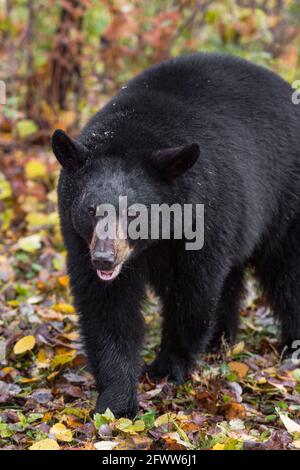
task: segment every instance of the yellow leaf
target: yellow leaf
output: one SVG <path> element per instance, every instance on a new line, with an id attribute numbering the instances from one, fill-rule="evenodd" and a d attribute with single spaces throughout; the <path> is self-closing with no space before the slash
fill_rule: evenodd
<path id="1" fill-rule="evenodd" d="M 16 126 L 18 134 L 21 138 L 25 138 L 34 133 L 38 130 L 38 128 L 35 122 L 29 119 L 22 119 L 17 122 Z"/>
<path id="2" fill-rule="evenodd" d="M 215 444 L 212 448 L 212 450 L 224 450 L 225 446 L 224 444 L 219 443 Z"/>
<path id="3" fill-rule="evenodd" d="M 41 379 L 40 377 L 36 377 L 28 378 L 24 377 L 19 380 L 20 383 L 31 383 L 40 381 Z"/>
<path id="4" fill-rule="evenodd" d="M 29 253 L 33 253 L 39 249 L 41 248 L 41 234 L 36 234 L 29 236 L 20 238 L 18 242 L 18 248 L 22 249 L 24 251 Z"/>
<path id="5" fill-rule="evenodd" d="M 30 213 L 26 216 L 26 220 L 30 228 L 31 227 L 42 226 L 47 224 L 47 214 L 35 212 L 36 213 L 32 212 L 34 213 Z"/>
<path id="6" fill-rule="evenodd" d="M 293 440 L 292 446 L 296 448 L 296 449 L 300 449 L 300 441 L 299 439 L 294 441 Z"/>
<path id="7" fill-rule="evenodd" d="M 50 381 L 54 380 L 54 378 L 61 372 L 57 371 L 55 371 L 53 372 L 47 376 L 47 380 Z"/>
<path id="8" fill-rule="evenodd" d="M 60 128 L 64 130 L 67 130 L 73 123 L 76 118 L 76 113 L 75 113 L 72 111 L 61 111 L 58 119 L 55 123 L 55 127 Z"/>
<path id="9" fill-rule="evenodd" d="M 18 300 L 10 300 L 12 301 L 7 301 L 6 304 L 12 307 L 18 307 L 16 306 L 20 305 L 20 301 Z"/>
<path id="10" fill-rule="evenodd" d="M 69 351 L 71 352 L 56 355 L 52 360 L 51 362 L 51 366 L 54 370 L 57 366 L 62 365 L 63 365 L 72 361 L 76 356 L 76 351 L 74 350 Z"/>
<path id="11" fill-rule="evenodd" d="M 27 214 L 26 219 L 29 228 L 41 227 L 44 226 L 51 226 L 55 225 L 58 221 L 58 215 L 55 213 L 49 213 L 34 212 Z"/>
<path id="12" fill-rule="evenodd" d="M 127 427 L 131 425 L 132 425 L 132 420 L 131 420 L 127 418 L 121 418 L 116 421 L 116 428 L 120 430 L 122 430 Z"/>
<path id="13" fill-rule="evenodd" d="M 40 349 L 37 355 L 36 362 L 39 368 L 42 367 L 49 367 L 49 363 L 50 361 L 46 354 L 46 353 L 44 349 Z"/>
<path id="14" fill-rule="evenodd" d="M 14 347 L 13 350 L 16 355 L 21 354 L 33 349 L 35 345 L 35 340 L 34 336 L 30 335 L 24 337 L 17 342 Z"/>
<path id="15" fill-rule="evenodd" d="M 12 367 L 7 367 L 9 366 L 2 368 L 1 370 L 2 376 L 9 375 L 15 372 L 17 372 L 15 371 L 17 370 Z"/>
<path id="16" fill-rule="evenodd" d="M 240 341 L 240 342 L 234 345 L 232 349 L 227 352 L 226 356 L 228 357 L 238 355 L 242 353 L 244 351 L 245 345 L 244 341 Z"/>
<path id="17" fill-rule="evenodd" d="M 258 379 L 257 383 L 259 384 L 263 384 L 267 383 L 267 381 L 265 377 L 262 377 Z"/>
<path id="18" fill-rule="evenodd" d="M 142 420 L 138 420 L 133 423 L 130 419 L 124 418 L 120 418 L 120 419 L 116 421 L 116 428 L 126 433 L 133 434 L 144 431 L 145 427 L 145 425 L 143 421 Z"/>
<path id="19" fill-rule="evenodd" d="M 174 421 L 177 417 L 178 416 L 174 413 L 167 413 L 160 416 L 156 419 L 154 423 L 155 427 L 158 427 L 162 425 L 169 424 L 169 423 Z"/>
<path id="20" fill-rule="evenodd" d="M 75 313 L 75 310 L 73 306 L 69 304 L 63 303 L 58 303 L 60 304 L 56 304 L 52 307 L 55 311 L 68 314 L 72 314 Z"/>
<path id="21" fill-rule="evenodd" d="M 75 331 L 68 333 L 62 335 L 62 336 L 70 341 L 75 341 L 79 339 L 79 333 Z"/>
<path id="22" fill-rule="evenodd" d="M 53 413 L 54 412 L 47 412 L 43 415 L 42 420 L 42 422 L 46 423 L 50 421 L 52 419 Z"/>
<path id="23" fill-rule="evenodd" d="M 25 168 L 25 173 L 27 178 L 30 179 L 37 179 L 44 178 L 48 175 L 47 169 L 44 163 L 36 159 L 32 159 L 26 163 Z"/>
<path id="24" fill-rule="evenodd" d="M 73 438 L 72 431 L 68 429 L 67 429 L 65 425 L 61 423 L 58 423 L 51 427 L 50 431 L 50 435 L 52 435 L 58 440 L 65 442 L 71 442 Z"/>
<path id="25" fill-rule="evenodd" d="M 39 441 L 29 447 L 29 450 L 59 450 L 60 448 L 57 442 L 53 439 L 48 439 L 48 438 Z"/>
<path id="26" fill-rule="evenodd" d="M 0 173 L 0 200 L 2 200 L 10 198 L 12 194 L 12 192 L 10 184 L 7 179 L 6 179 L 4 174 Z"/>
<path id="27" fill-rule="evenodd" d="M 247 375 L 249 368 L 246 364 L 239 362 L 230 362 L 229 361 L 228 366 L 232 372 L 234 372 L 239 378 L 243 378 Z"/>

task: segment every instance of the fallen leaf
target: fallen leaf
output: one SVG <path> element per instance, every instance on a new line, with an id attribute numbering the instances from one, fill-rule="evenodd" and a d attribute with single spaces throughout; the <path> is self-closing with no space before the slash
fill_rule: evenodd
<path id="1" fill-rule="evenodd" d="M 0 363 L 4 363 L 6 358 L 6 343 L 4 339 L 0 338 Z"/>
<path id="2" fill-rule="evenodd" d="M 279 413 L 279 416 L 285 427 L 290 434 L 297 433 L 295 432 L 300 433 L 300 424 L 297 423 L 287 416 L 283 414 Z"/>
<path id="3" fill-rule="evenodd" d="M 11 197 L 12 193 L 11 187 L 9 181 L 8 181 L 3 173 L 0 173 L 0 200 L 2 200 L 7 199 Z"/>
<path id="4" fill-rule="evenodd" d="M 159 427 L 165 424 L 168 424 L 174 421 L 177 417 L 178 416 L 174 413 L 167 413 L 160 416 L 154 421 L 154 425 L 157 427 Z"/>
<path id="5" fill-rule="evenodd" d="M 52 308 L 56 311 L 62 313 L 71 314 L 75 313 L 75 310 L 73 306 L 69 304 L 63 303 L 58 303 L 60 304 L 55 304 Z"/>
<path id="6" fill-rule="evenodd" d="M 16 123 L 16 127 L 18 135 L 22 138 L 25 138 L 30 135 L 34 133 L 38 130 L 38 128 L 34 121 L 33 121 L 29 119 L 22 119 L 24 120 L 20 120 Z"/>
<path id="7" fill-rule="evenodd" d="M 53 397 L 52 398 L 52 393 L 50 389 L 44 388 L 39 388 L 41 389 L 34 390 L 31 395 L 32 399 L 36 402 L 40 404 L 46 404 L 50 402 Z"/>
<path id="8" fill-rule="evenodd" d="M 181 439 L 180 435 L 176 432 L 172 432 L 165 434 L 160 437 L 165 440 L 169 447 L 173 448 L 175 450 L 185 448 L 189 449 L 193 449 L 194 447 L 191 443 Z M 171 444 L 175 443 L 176 445 L 175 447 Z"/>
<path id="9" fill-rule="evenodd" d="M 70 341 L 76 341 L 78 340 L 80 336 L 78 332 L 76 331 L 72 331 L 74 332 L 67 333 L 62 335 L 62 337 L 68 339 Z"/>
<path id="10" fill-rule="evenodd" d="M 58 387 L 59 392 L 64 393 L 74 398 L 82 398 L 84 395 L 83 390 L 79 387 L 74 385 L 66 384 Z"/>
<path id="11" fill-rule="evenodd" d="M 295 440 L 294 442 L 293 440 L 292 446 L 296 448 L 296 449 L 300 449 L 300 440 Z"/>
<path id="12" fill-rule="evenodd" d="M 229 424 L 231 429 L 236 431 L 245 429 L 245 427 L 244 423 L 241 419 L 237 418 L 230 420 Z"/>
<path id="13" fill-rule="evenodd" d="M 44 226 L 51 226 L 55 225 L 58 221 L 58 217 L 56 213 L 54 212 L 49 214 L 45 213 L 41 213 L 36 212 L 27 214 L 26 219 L 29 228 L 33 229 L 34 228 Z"/>
<path id="14" fill-rule="evenodd" d="M 234 402 L 227 405 L 226 404 L 226 409 L 225 416 L 227 420 L 232 420 L 238 418 L 245 418 L 246 414 L 246 412 L 244 406 L 238 403 Z"/>
<path id="15" fill-rule="evenodd" d="M 35 345 L 35 337 L 31 335 L 21 338 L 17 343 L 16 343 L 13 349 L 14 353 L 17 355 L 22 354 L 33 349 Z"/>
<path id="16" fill-rule="evenodd" d="M 239 378 L 243 378 L 247 375 L 249 368 L 246 364 L 239 362 L 233 362 L 233 361 L 228 363 L 228 366 L 232 372 L 234 372 Z"/>
<path id="17" fill-rule="evenodd" d="M 60 448 L 56 440 L 47 438 L 39 441 L 35 443 L 29 447 L 29 450 L 59 450 Z"/>
<path id="18" fill-rule="evenodd" d="M 245 346 L 245 342 L 243 341 L 238 342 L 240 343 L 235 344 L 231 350 L 230 349 L 226 355 L 228 357 L 237 355 L 241 354 L 244 350 Z"/>
<path id="19" fill-rule="evenodd" d="M 211 450 L 223 450 L 225 449 L 225 445 L 220 443 L 218 443 L 214 445 Z"/>
<path id="20" fill-rule="evenodd" d="M 58 277 L 58 283 L 63 287 L 67 287 L 69 283 L 69 279 L 67 275 L 63 276 Z"/>
<path id="21" fill-rule="evenodd" d="M 93 418 L 95 427 L 98 429 L 103 425 L 115 421 L 115 417 L 114 415 L 108 407 L 105 412 L 106 413 L 98 414 L 100 413 L 95 413 Z"/>
<path id="22" fill-rule="evenodd" d="M 76 429 L 82 428 L 84 425 L 81 420 L 77 417 L 72 415 L 68 415 L 67 417 L 66 415 L 66 423 L 69 428 Z"/>
<path id="23" fill-rule="evenodd" d="M 126 418 L 121 418 L 115 422 L 115 427 L 121 431 L 131 434 L 136 434 L 136 433 L 144 431 L 145 427 L 145 425 L 144 421 L 140 420 L 138 420 L 133 423 L 130 419 Z"/>
<path id="24" fill-rule="evenodd" d="M 6 258 L 8 257 L 0 256 L 0 281 L 7 282 L 10 280 L 12 280 L 14 277 L 14 271 L 11 265 L 11 262 Z"/>
<path id="25" fill-rule="evenodd" d="M 32 383 L 37 382 L 41 380 L 41 377 L 37 376 L 39 377 L 23 377 L 19 379 L 19 383 Z"/>
<path id="26" fill-rule="evenodd" d="M 76 352 L 75 350 L 71 350 L 67 353 L 61 354 L 56 355 L 51 361 L 51 366 L 54 370 L 57 366 L 62 365 L 63 365 L 72 361 L 73 361 L 76 356 Z"/>
<path id="27" fill-rule="evenodd" d="M 44 163 L 36 159 L 32 159 L 26 163 L 25 168 L 25 173 L 27 178 L 30 179 L 35 179 L 44 178 L 48 175 L 47 169 Z"/>
<path id="28" fill-rule="evenodd" d="M 19 239 L 18 244 L 18 248 L 24 251 L 29 253 L 33 253 L 40 249 L 41 247 L 41 234 L 34 234 L 34 235 L 23 237 Z"/>
<path id="29" fill-rule="evenodd" d="M 65 442 L 71 442 L 73 438 L 72 431 L 67 428 L 66 427 L 63 423 L 56 423 L 55 425 L 51 427 L 50 431 L 50 435 L 51 435 L 57 439 L 57 440 Z"/>
<path id="30" fill-rule="evenodd" d="M 114 441 L 102 441 L 94 443 L 94 447 L 98 450 L 113 450 L 118 444 L 118 442 Z"/>

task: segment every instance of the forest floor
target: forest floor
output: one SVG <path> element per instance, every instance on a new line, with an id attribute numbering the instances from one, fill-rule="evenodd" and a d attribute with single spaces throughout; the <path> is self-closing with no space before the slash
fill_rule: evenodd
<path id="1" fill-rule="evenodd" d="M 209 449 L 217 450 L 242 449 L 300 449 L 300 365 L 282 359 L 276 351 L 278 330 L 270 311 L 251 277 L 246 281 L 247 295 L 241 310 L 241 324 L 235 346 L 225 347 L 220 355 L 203 355 L 188 382 L 178 388 L 165 380 L 156 384 L 146 379 L 139 384 L 140 413 L 134 420 L 116 419 L 109 410 L 103 415 L 93 415 L 96 393 L 92 376 L 88 373 L 78 331 L 78 318 L 72 306 L 65 269 L 65 254 L 60 235 L 56 207 L 56 186 L 58 166 L 47 150 L 32 147 L 28 149 L 11 149 L 1 157 L 0 188 L 0 220 L 1 228 L 0 251 L 0 447 L 6 449 Z M 142 354 L 145 361 L 151 360 L 159 342 L 159 303 L 151 292 L 144 310 L 147 332 L 146 343 Z"/>

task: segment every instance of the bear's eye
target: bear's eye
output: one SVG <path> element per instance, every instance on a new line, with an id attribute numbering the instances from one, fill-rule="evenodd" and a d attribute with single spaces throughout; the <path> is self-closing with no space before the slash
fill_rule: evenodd
<path id="1" fill-rule="evenodd" d="M 96 211 L 95 207 L 91 206 L 88 208 L 89 215 L 92 217 L 94 217 L 96 215 Z"/>

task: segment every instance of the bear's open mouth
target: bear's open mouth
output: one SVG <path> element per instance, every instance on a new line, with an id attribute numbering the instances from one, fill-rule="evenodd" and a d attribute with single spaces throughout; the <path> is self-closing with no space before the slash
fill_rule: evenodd
<path id="1" fill-rule="evenodd" d="M 111 271 L 97 270 L 97 274 L 100 279 L 104 281 L 111 281 L 113 280 L 117 277 L 121 270 L 121 264 L 119 264 L 112 270 Z"/>

